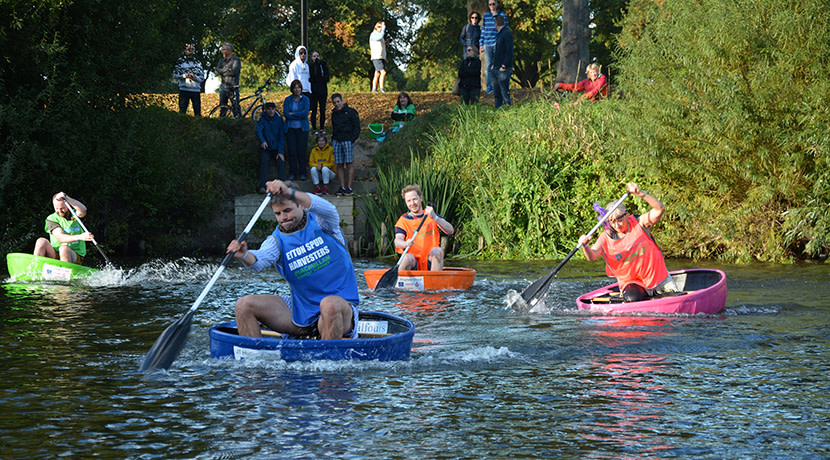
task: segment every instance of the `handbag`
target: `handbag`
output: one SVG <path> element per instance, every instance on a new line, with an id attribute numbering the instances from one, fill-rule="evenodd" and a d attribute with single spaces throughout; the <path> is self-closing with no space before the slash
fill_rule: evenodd
<path id="1" fill-rule="evenodd" d="M 456 79 L 452 88 L 452 94 L 458 96 L 460 93 L 460 77 L 456 77 Z"/>

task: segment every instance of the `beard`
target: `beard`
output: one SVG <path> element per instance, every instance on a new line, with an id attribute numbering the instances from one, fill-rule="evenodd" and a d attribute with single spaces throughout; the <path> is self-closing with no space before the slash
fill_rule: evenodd
<path id="1" fill-rule="evenodd" d="M 294 223 L 293 225 L 289 223 L 286 227 L 281 223 L 278 228 L 283 233 L 292 233 L 302 228 L 306 225 L 307 221 L 307 211 L 304 210 L 302 218 Z"/>

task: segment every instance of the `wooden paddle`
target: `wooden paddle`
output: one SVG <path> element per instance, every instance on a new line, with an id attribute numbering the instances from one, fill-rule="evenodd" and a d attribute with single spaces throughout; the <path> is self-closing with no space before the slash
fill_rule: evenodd
<path id="1" fill-rule="evenodd" d="M 398 274 L 398 270 L 401 262 L 408 252 L 411 246 L 410 244 L 404 251 L 395 266 L 384 273 L 377 283 L 374 289 L 388 289 L 393 287 L 397 284 Z M 427 219 L 428 215 L 425 213 L 413 235 L 413 239 L 417 236 L 422 226 Z"/>
<path id="2" fill-rule="evenodd" d="M 61 198 L 67 206 L 73 216 L 78 222 L 82 228 L 85 232 L 90 233 L 86 227 L 83 223 L 71 204 L 65 198 Z M 107 256 L 94 238 L 92 240 L 93 243 L 105 260 L 107 265 L 113 265 Z"/>
<path id="3" fill-rule="evenodd" d="M 578 244 L 574 248 L 550 273 L 531 284 L 521 293 L 520 297 L 515 297 L 509 300 L 510 304 L 509 307 L 516 311 L 528 311 L 534 307 L 547 292 L 551 282 L 556 276 L 558 272 L 572 257 L 582 246 Z M 631 194 L 627 191 L 619 200 L 615 202 L 602 218 L 590 231 L 587 235 L 592 236 L 595 231 L 600 228 L 617 207 Z M 520 305 L 523 301 L 524 305 Z"/>
<path id="4" fill-rule="evenodd" d="M 220 266 L 189 310 L 178 320 L 165 329 L 152 346 L 139 370 L 143 372 L 151 372 L 157 369 L 168 369 L 172 363 L 177 357 L 183 348 L 189 334 L 193 317 L 196 310 L 225 268 L 233 258 L 235 251 L 226 255 Z M 237 239 L 240 243 L 244 241 L 271 199 L 272 194 L 268 193 L 250 221 Z"/>

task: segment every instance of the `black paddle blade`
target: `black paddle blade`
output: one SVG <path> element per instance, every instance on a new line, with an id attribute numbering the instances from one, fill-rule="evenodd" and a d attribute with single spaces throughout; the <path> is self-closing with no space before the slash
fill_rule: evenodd
<path id="1" fill-rule="evenodd" d="M 391 289 L 397 284 L 399 263 L 382 275 L 375 287 L 375 290 L 380 289 Z"/>
<path id="2" fill-rule="evenodd" d="M 546 276 L 537 280 L 526 288 L 519 294 L 514 291 L 509 291 L 505 300 L 508 307 L 517 313 L 527 313 L 537 305 L 547 292 L 551 282 L 555 276 L 555 273 L 551 273 Z"/>
<path id="3" fill-rule="evenodd" d="M 190 331 L 195 310 L 189 310 L 184 316 L 166 328 L 157 339 L 147 354 L 143 363 L 139 370 L 141 372 L 150 372 L 160 369 L 168 369 L 184 347 Z"/>

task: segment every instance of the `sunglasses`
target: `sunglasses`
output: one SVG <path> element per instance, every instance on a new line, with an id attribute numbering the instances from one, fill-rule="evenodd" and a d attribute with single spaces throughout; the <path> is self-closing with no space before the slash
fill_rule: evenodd
<path id="1" fill-rule="evenodd" d="M 615 218 L 609 218 L 608 221 L 611 225 L 618 225 L 622 223 L 627 219 L 628 213 L 624 213 L 619 216 Z"/>
<path id="2" fill-rule="evenodd" d="M 474 19 L 475 20 L 480 19 L 480 16 L 472 15 L 474 16 L 470 16 L 470 19 Z"/>

